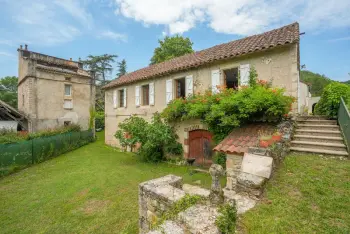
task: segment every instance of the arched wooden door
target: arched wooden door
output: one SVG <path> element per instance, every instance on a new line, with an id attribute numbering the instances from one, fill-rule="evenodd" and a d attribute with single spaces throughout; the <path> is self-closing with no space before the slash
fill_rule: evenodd
<path id="1" fill-rule="evenodd" d="M 209 131 L 205 130 L 195 130 L 189 132 L 189 158 L 195 158 L 195 164 L 200 165 L 211 164 L 212 162 L 212 148 L 211 150 L 212 135 Z"/>

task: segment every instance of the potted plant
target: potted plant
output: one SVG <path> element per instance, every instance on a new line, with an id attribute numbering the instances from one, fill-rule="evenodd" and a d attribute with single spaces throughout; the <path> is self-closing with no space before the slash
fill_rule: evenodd
<path id="1" fill-rule="evenodd" d="M 274 132 L 272 136 L 272 140 L 275 142 L 277 142 L 281 140 L 282 136 L 282 135 L 278 130 Z"/>
<path id="2" fill-rule="evenodd" d="M 264 136 L 260 136 L 260 140 L 259 143 L 260 147 L 265 148 L 269 147 L 272 143 L 271 138 L 272 140 L 272 136 L 270 135 L 262 135 Z"/>

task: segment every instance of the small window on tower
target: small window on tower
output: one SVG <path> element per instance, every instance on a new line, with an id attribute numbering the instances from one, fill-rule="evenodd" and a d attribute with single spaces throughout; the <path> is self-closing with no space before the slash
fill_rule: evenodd
<path id="1" fill-rule="evenodd" d="M 72 86 L 67 84 L 65 84 L 65 96 L 71 96 L 71 90 Z"/>
<path id="2" fill-rule="evenodd" d="M 119 107 L 124 107 L 124 89 L 120 89 L 122 90 L 119 90 Z"/>

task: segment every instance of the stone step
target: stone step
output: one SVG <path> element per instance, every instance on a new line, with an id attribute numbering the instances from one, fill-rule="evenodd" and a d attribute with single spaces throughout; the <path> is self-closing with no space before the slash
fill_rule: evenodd
<path id="1" fill-rule="evenodd" d="M 217 207 L 210 206 L 204 205 L 195 205 L 178 214 L 177 223 L 179 223 L 183 226 L 186 231 L 185 233 L 209 233 L 218 234 L 220 233 L 215 223 L 216 219 L 219 214 Z"/>
<path id="2" fill-rule="evenodd" d="M 297 121 L 306 120 L 328 120 L 330 119 L 326 116 L 298 116 L 297 119 Z"/>
<path id="3" fill-rule="evenodd" d="M 338 125 L 334 125 L 322 124 L 323 125 L 315 124 L 297 124 L 297 128 L 299 129 L 310 130 L 329 130 L 333 131 L 334 129 L 334 131 L 339 130 L 339 126 Z"/>
<path id="4" fill-rule="evenodd" d="M 304 135 L 321 136 L 338 137 L 342 137 L 341 132 L 339 130 L 335 131 L 325 130 L 312 130 L 296 129 L 296 131 L 295 131 L 297 135 Z"/>
<path id="5" fill-rule="evenodd" d="M 291 141 L 291 147 L 302 148 L 318 149 L 327 150 L 342 151 L 346 151 L 346 147 L 344 144 L 332 143 L 327 143 L 313 142 L 303 141 L 299 141 L 293 140 L 295 141 Z"/>
<path id="6" fill-rule="evenodd" d="M 292 151 L 305 152 L 309 153 L 324 154 L 331 155 L 344 156 L 348 156 L 348 152 L 346 151 L 341 151 L 327 150 L 311 148 L 293 147 L 291 147 L 290 150 Z"/>
<path id="7" fill-rule="evenodd" d="M 297 124 L 322 124 L 333 125 L 337 125 L 337 121 L 335 120 L 315 120 L 311 119 L 309 120 L 297 120 L 297 122 L 296 120 Z"/>
<path id="8" fill-rule="evenodd" d="M 340 144 L 344 143 L 343 138 L 341 137 L 334 137 L 322 136 L 304 135 L 294 135 L 293 139 L 296 141 L 300 141 L 317 142 L 332 143 L 336 143 Z"/>

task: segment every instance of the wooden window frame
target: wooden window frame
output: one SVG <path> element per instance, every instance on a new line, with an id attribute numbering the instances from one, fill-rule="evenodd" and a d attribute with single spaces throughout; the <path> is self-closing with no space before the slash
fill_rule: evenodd
<path id="1" fill-rule="evenodd" d="M 175 80 L 175 97 L 178 98 L 186 98 L 186 78 L 184 77 L 176 79 Z M 180 92 L 180 96 L 179 93 L 179 86 L 180 80 L 183 81 L 184 85 L 184 90 L 182 91 L 184 95 L 182 97 L 181 93 L 181 89 Z"/>
<path id="2" fill-rule="evenodd" d="M 142 106 L 149 106 L 150 101 L 149 98 L 150 93 L 149 92 L 149 84 L 145 84 L 147 85 L 142 85 L 141 88 L 141 96 L 142 98 L 141 102 Z"/>
<path id="3" fill-rule="evenodd" d="M 125 92 L 124 94 L 125 90 L 123 89 L 119 89 L 117 95 L 117 101 L 118 99 L 117 107 L 122 108 L 120 107 L 124 107 L 124 98 Z"/>

